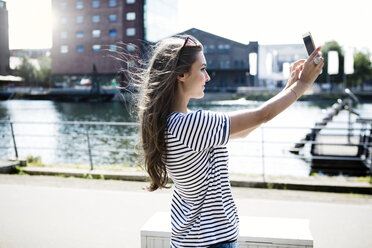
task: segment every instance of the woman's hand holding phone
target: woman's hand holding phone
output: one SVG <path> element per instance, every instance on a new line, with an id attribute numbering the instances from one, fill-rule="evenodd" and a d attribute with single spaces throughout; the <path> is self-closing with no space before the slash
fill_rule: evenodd
<path id="1" fill-rule="evenodd" d="M 314 82 L 321 72 L 324 65 L 324 60 L 320 53 L 321 45 L 314 50 L 303 64 L 303 68 L 300 75 L 299 76 L 298 81 L 305 84 L 309 84 L 309 87 Z"/>

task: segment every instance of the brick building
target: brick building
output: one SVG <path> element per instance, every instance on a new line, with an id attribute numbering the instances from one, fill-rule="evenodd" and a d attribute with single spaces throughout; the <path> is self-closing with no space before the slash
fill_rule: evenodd
<path id="1" fill-rule="evenodd" d="M 69 75 L 82 76 L 92 74 L 95 66 L 95 72 L 101 75 L 105 74 L 111 76 L 116 75 L 120 66 L 109 55 L 114 55 L 117 50 L 124 49 L 129 52 L 134 52 L 135 46 L 139 46 L 144 37 L 143 12 L 143 0 L 80 0 L 76 1 L 66 0 L 52 0 L 52 6 L 53 14 L 55 19 L 53 29 L 53 43 L 51 52 L 52 62 L 52 73 L 55 78 L 59 76 Z M 118 46 L 118 42 L 123 42 L 126 44 Z"/>
<path id="2" fill-rule="evenodd" d="M 8 12 L 6 6 L 6 2 L 2 1 L 0 1 L 0 75 L 6 75 L 10 74 L 9 63 L 9 36 L 8 17 Z"/>
<path id="3" fill-rule="evenodd" d="M 251 42 L 247 45 L 224 38 L 207 32 L 193 28 L 181 33 L 184 34 L 190 34 L 197 38 L 204 46 L 204 52 L 207 63 L 207 70 L 212 80 L 206 86 L 206 91 L 213 91 L 224 92 L 226 91 L 235 92 L 238 86 L 253 86 L 255 78 L 258 76 L 251 75 L 250 68 L 249 53 L 258 53 L 258 42 Z M 257 61 L 251 62 L 257 64 Z"/>

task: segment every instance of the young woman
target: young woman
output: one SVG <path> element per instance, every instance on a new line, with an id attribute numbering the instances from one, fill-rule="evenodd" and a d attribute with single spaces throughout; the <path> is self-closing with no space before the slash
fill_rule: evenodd
<path id="1" fill-rule="evenodd" d="M 174 183 L 174 190 L 171 208 L 171 220 L 172 226 L 171 247 L 238 247 L 237 242 L 239 231 L 239 221 L 235 204 L 232 197 L 228 174 L 228 154 L 225 146 L 230 138 L 243 137 L 263 123 L 269 121 L 293 103 L 310 87 L 321 71 L 323 66 L 323 58 L 319 55 L 320 46 L 305 60 L 298 60 L 290 66 L 290 78 L 284 89 L 277 95 L 258 108 L 229 113 L 217 113 L 200 110 L 192 112 L 187 107 L 190 98 L 203 98 L 205 85 L 210 79 L 206 69 L 207 64 L 203 52 L 203 47 L 197 39 L 191 36 L 186 35 L 164 39 L 156 45 L 146 71 L 142 78 L 142 86 L 139 109 L 139 116 L 145 167 L 151 179 L 150 191 L 167 187 L 168 175 Z"/>

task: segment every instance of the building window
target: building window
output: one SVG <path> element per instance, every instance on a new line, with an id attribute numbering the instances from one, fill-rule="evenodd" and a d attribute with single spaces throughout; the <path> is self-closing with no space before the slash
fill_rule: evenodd
<path id="1" fill-rule="evenodd" d="M 126 20 L 128 21 L 132 21 L 136 19 L 136 13 L 134 12 L 128 12 L 126 15 Z"/>
<path id="2" fill-rule="evenodd" d="M 220 60 L 219 63 L 219 68 L 222 69 L 230 69 L 230 60 Z"/>
<path id="3" fill-rule="evenodd" d="M 95 23 L 99 23 L 100 21 L 100 16 L 99 15 L 96 15 L 92 16 L 92 22 Z"/>
<path id="4" fill-rule="evenodd" d="M 128 52 L 134 52 L 136 48 L 136 46 L 132 43 L 130 43 L 126 45 L 126 48 Z"/>
<path id="5" fill-rule="evenodd" d="M 213 60 L 209 60 L 208 63 L 208 68 L 213 69 L 214 67 L 214 61 Z"/>
<path id="6" fill-rule="evenodd" d="M 82 38 L 84 35 L 83 31 L 77 31 L 76 34 L 76 38 Z"/>
<path id="7" fill-rule="evenodd" d="M 136 29 L 134 28 L 127 28 L 126 31 L 126 35 L 129 36 L 135 36 Z"/>
<path id="8" fill-rule="evenodd" d="M 92 8 L 99 8 L 100 6 L 100 1 L 98 0 L 93 0 L 92 3 Z"/>
<path id="9" fill-rule="evenodd" d="M 67 18 L 65 17 L 60 17 L 60 23 L 62 24 L 66 24 L 67 22 Z"/>
<path id="10" fill-rule="evenodd" d="M 224 45 L 220 44 L 219 46 L 218 44 L 218 51 L 219 53 L 223 53 L 224 49 Z M 220 62 L 221 62 L 221 61 L 220 60 Z"/>
<path id="11" fill-rule="evenodd" d="M 115 14 L 110 14 L 109 17 L 109 21 L 112 22 L 116 22 L 117 20 L 117 15 Z"/>
<path id="12" fill-rule="evenodd" d="M 126 0 L 126 3 L 129 4 L 134 4 L 135 2 L 135 0 Z"/>
<path id="13" fill-rule="evenodd" d="M 230 60 L 226 60 L 225 63 L 225 68 L 228 69 L 230 68 Z"/>
<path id="14" fill-rule="evenodd" d="M 221 59 L 219 62 L 219 69 L 223 69 L 224 63 Z"/>
<path id="15" fill-rule="evenodd" d="M 111 7 L 116 7 L 117 5 L 117 0 L 109 0 L 108 6 Z"/>
<path id="16" fill-rule="evenodd" d="M 230 45 L 228 44 L 222 45 L 224 44 L 220 44 L 219 46 L 218 44 L 218 53 L 222 54 L 225 53 L 229 53 L 230 51 Z"/>
<path id="17" fill-rule="evenodd" d="M 245 68 L 246 66 L 245 65 L 245 61 L 241 60 L 240 61 L 240 68 Z"/>
<path id="18" fill-rule="evenodd" d="M 83 9 L 83 2 L 82 1 L 78 1 L 77 3 L 76 1 L 76 9 Z"/>
<path id="19" fill-rule="evenodd" d="M 92 46 L 92 48 L 93 52 L 99 52 L 101 49 L 101 45 L 96 44 Z"/>
<path id="20" fill-rule="evenodd" d="M 234 68 L 239 68 L 239 61 L 238 60 L 234 60 Z"/>
<path id="21" fill-rule="evenodd" d="M 67 53 L 68 53 L 68 46 L 66 45 L 62 45 L 60 48 L 60 53 L 64 54 Z"/>
<path id="22" fill-rule="evenodd" d="M 101 30 L 93 30 L 92 33 L 93 38 L 99 38 L 101 33 Z"/>
<path id="23" fill-rule="evenodd" d="M 67 3 L 65 2 L 61 2 L 60 5 L 60 9 L 66 9 L 67 7 Z"/>
<path id="24" fill-rule="evenodd" d="M 112 37 L 116 37 L 117 35 L 117 31 L 115 29 L 111 29 L 110 31 L 109 29 L 109 36 Z"/>
<path id="25" fill-rule="evenodd" d="M 109 47 L 109 51 L 117 51 L 117 46 L 115 45 L 110 45 Z"/>
<path id="26" fill-rule="evenodd" d="M 84 52 L 84 46 L 82 45 L 78 45 L 76 48 L 77 52 L 80 53 Z"/>
<path id="27" fill-rule="evenodd" d="M 204 53 L 213 54 L 215 51 L 215 46 L 213 45 L 204 45 Z"/>
<path id="28" fill-rule="evenodd" d="M 213 45 L 209 45 L 208 52 L 209 53 L 214 53 L 215 51 L 215 46 Z"/>
<path id="29" fill-rule="evenodd" d="M 66 39 L 67 37 L 67 32 L 63 31 L 60 33 L 60 38 L 62 39 Z"/>
<path id="30" fill-rule="evenodd" d="M 84 19 L 84 17 L 82 16 L 76 16 L 76 23 L 83 23 Z"/>

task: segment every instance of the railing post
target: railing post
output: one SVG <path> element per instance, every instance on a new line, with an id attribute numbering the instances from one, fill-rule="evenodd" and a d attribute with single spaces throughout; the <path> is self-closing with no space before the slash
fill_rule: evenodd
<path id="1" fill-rule="evenodd" d="M 86 133 L 87 137 L 88 151 L 89 153 L 90 165 L 92 171 L 94 169 L 93 164 L 91 150 L 91 148 L 89 134 L 89 129 L 87 128 Z"/>
<path id="2" fill-rule="evenodd" d="M 261 125 L 261 158 L 262 168 L 262 172 L 263 182 L 266 182 L 265 177 L 265 170 L 264 153 L 264 129 Z"/>
<path id="3" fill-rule="evenodd" d="M 351 110 L 352 106 L 352 102 L 351 99 L 349 99 L 347 100 L 348 108 L 348 142 L 351 143 L 351 139 L 352 125 L 351 120 L 352 108 Z"/>
<path id="4" fill-rule="evenodd" d="M 12 137 L 14 148 L 16 159 L 18 159 L 18 153 L 16 143 L 14 132 L 13 125 L 12 121 L 9 121 L 11 130 Z"/>

